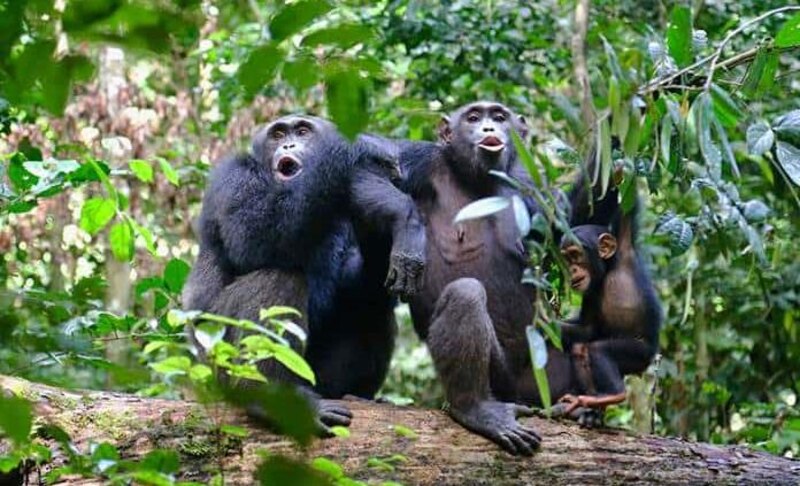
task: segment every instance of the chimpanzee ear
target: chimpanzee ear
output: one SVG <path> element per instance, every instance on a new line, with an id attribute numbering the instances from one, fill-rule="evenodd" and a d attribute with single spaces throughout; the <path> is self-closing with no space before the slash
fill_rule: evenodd
<path id="1" fill-rule="evenodd" d="M 525 117 L 519 114 L 517 117 L 518 124 L 517 122 L 517 129 L 521 138 L 524 140 L 527 138 L 529 131 L 527 123 Z"/>
<path id="2" fill-rule="evenodd" d="M 439 140 L 445 143 L 450 143 L 452 139 L 452 129 L 450 124 L 450 120 L 448 116 L 443 115 L 439 123 L 438 128 L 438 134 Z"/>
<path id="3" fill-rule="evenodd" d="M 598 249 L 598 253 L 601 258 L 605 260 L 613 257 L 617 250 L 617 240 L 614 236 L 609 233 L 603 233 L 598 237 L 598 241 L 597 245 Z"/>

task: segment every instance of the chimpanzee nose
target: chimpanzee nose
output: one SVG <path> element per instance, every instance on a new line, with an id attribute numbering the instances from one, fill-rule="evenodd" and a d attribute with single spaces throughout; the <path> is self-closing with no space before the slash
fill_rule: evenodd
<path id="1" fill-rule="evenodd" d="M 490 125 L 489 125 L 482 127 L 483 132 L 492 132 L 494 131 L 494 127 Z"/>
<path id="2" fill-rule="evenodd" d="M 294 142 L 289 144 L 285 144 L 283 145 L 283 149 L 286 150 L 293 149 L 295 146 Z"/>

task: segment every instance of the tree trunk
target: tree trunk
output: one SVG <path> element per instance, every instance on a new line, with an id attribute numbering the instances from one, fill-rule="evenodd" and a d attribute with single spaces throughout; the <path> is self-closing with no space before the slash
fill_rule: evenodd
<path id="1" fill-rule="evenodd" d="M 289 440 L 252 426 L 240 413 L 229 410 L 210 411 L 193 402 L 143 398 L 117 393 L 63 390 L 0 375 L 0 389 L 12 391 L 37 403 L 39 416 L 44 420 L 59 424 L 69 433 L 80 451 L 85 454 L 90 443 L 107 441 L 115 445 L 125 459 L 136 459 L 154 448 L 177 450 L 181 456 L 180 479 L 205 482 L 222 467 L 226 484 L 250 484 L 263 451 L 306 458 L 325 457 L 339 462 L 351 477 L 373 483 L 391 480 L 411 485 L 520 484 L 590 484 L 594 483 L 659 484 L 727 484 L 731 483 L 796 484 L 800 481 L 800 461 L 770 455 L 739 446 L 720 446 L 652 436 L 635 436 L 619 430 L 587 431 L 573 424 L 538 418 L 523 419 L 538 430 L 544 438 L 542 449 L 533 457 L 512 457 L 487 441 L 461 428 L 440 411 L 365 402 L 347 402 L 354 414 L 350 437 L 316 441 L 306 452 L 300 451 Z M 214 422 L 248 427 L 249 435 L 241 441 L 218 448 L 212 431 Z M 368 459 L 396 456 L 394 468 L 375 468 L 368 465 Z M 62 484 L 101 484 L 102 480 L 71 477 L 62 479 Z M 64 463 L 63 454 L 55 450 L 52 462 L 43 468 L 41 474 Z M 412 429 L 417 435 L 411 438 L 394 430 L 397 425 Z"/>

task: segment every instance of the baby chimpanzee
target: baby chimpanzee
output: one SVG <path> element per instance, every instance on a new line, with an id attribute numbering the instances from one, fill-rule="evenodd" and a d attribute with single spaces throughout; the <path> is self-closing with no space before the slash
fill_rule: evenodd
<path id="1" fill-rule="evenodd" d="M 635 219 L 639 204 L 637 200 L 634 209 L 627 214 L 619 214 L 619 226 L 616 237 L 603 225 L 583 225 L 572 228 L 575 240 L 565 237 L 560 248 L 569 265 L 572 288 L 584 294 L 579 316 L 561 325 L 562 339 L 565 351 L 574 353 L 576 364 L 576 372 L 585 395 L 566 395 L 560 399 L 567 407 L 568 414 L 579 407 L 603 409 L 608 405 L 625 401 L 624 375 L 644 372 L 657 351 L 659 330 L 662 320 L 661 306 L 650 278 L 636 251 L 635 242 Z"/>

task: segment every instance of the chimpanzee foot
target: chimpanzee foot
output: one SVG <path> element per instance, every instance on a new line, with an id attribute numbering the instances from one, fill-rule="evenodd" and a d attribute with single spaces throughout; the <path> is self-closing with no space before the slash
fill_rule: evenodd
<path id="1" fill-rule="evenodd" d="M 352 418 L 352 412 L 345 406 L 333 400 L 320 399 L 315 404 L 317 415 L 317 424 L 319 428 L 319 435 L 323 437 L 329 437 L 334 435 L 329 428 L 335 426 L 350 426 Z"/>
<path id="2" fill-rule="evenodd" d="M 398 252 L 392 252 L 390 256 L 389 270 L 386 278 L 385 285 L 391 293 L 397 295 L 404 300 L 415 294 L 421 289 L 423 281 L 425 264 L 424 259 L 422 255 L 410 254 Z"/>
<path id="3" fill-rule="evenodd" d="M 527 407 L 513 403 L 486 400 L 464 409 L 460 409 L 451 405 L 450 413 L 454 420 L 469 430 L 482 436 L 494 442 L 513 455 L 525 455 L 530 456 L 540 446 L 541 438 L 536 431 L 517 422 L 517 418 L 523 416 L 530 416 L 534 414 L 533 410 Z"/>

